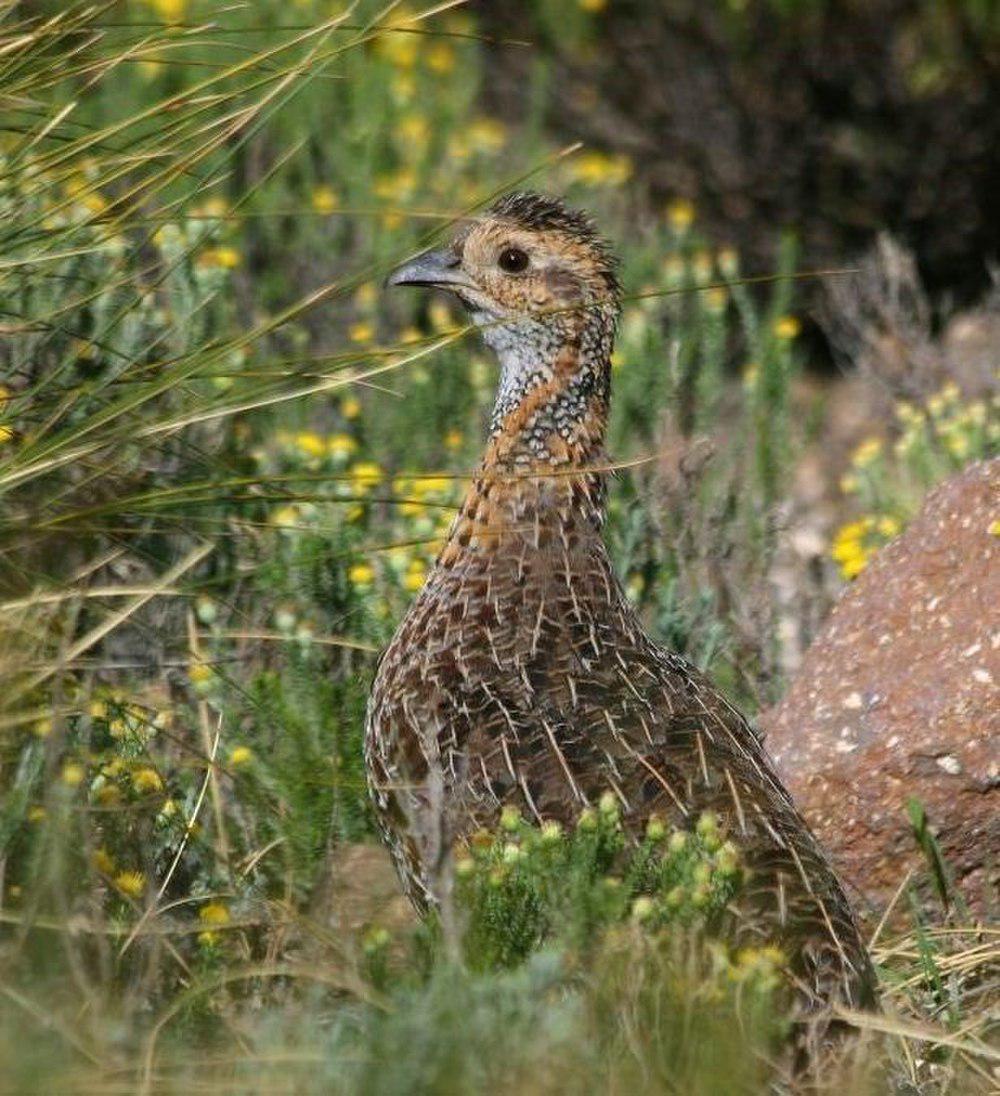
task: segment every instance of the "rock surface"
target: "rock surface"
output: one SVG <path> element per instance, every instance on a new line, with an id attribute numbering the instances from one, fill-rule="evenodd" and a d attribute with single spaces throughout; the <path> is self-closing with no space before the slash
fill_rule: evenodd
<path id="1" fill-rule="evenodd" d="M 1000 520 L 1000 459 L 975 464 L 932 492 L 920 514 L 897 540 L 882 550 L 846 591 L 806 655 L 791 688 L 781 702 L 760 718 L 770 749 L 793 795 L 844 877 L 879 907 L 889 900 L 909 869 L 925 867 L 910 830 L 906 807 L 909 797 L 919 798 L 963 896 L 976 912 L 996 911 L 1000 865 L 1000 540 L 993 525 Z"/>

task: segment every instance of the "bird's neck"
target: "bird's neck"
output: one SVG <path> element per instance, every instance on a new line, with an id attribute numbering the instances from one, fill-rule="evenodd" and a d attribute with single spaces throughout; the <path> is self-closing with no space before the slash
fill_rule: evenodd
<path id="1" fill-rule="evenodd" d="M 538 473 L 554 467 L 565 473 L 569 466 L 589 466 L 602 459 L 610 391 L 610 361 L 614 332 L 615 314 L 596 310 L 576 316 L 561 317 L 559 323 L 530 319 L 487 329 L 483 334 L 499 358 L 500 376 L 483 465 L 484 471 L 532 471 Z"/>
<path id="2" fill-rule="evenodd" d="M 604 331 L 581 329 L 570 339 L 553 340 L 550 346 L 535 341 L 533 356 L 524 340 L 505 348 L 490 340 L 500 357 L 501 377 L 487 448 L 439 559 L 443 571 L 468 566 L 475 570 L 504 560 L 523 559 L 528 552 L 551 550 L 558 545 L 599 541 L 605 513 L 605 439 L 610 383 L 610 357 L 614 318 Z"/>

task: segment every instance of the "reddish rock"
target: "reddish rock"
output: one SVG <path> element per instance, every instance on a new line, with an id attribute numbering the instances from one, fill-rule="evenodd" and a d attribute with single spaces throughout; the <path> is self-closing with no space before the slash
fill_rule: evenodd
<path id="1" fill-rule="evenodd" d="M 921 513 L 895 542 L 883 549 L 844 594 L 808 652 L 786 697 L 761 718 L 769 746 L 793 795 L 843 875 L 880 907 L 891 897 L 909 867 L 925 867 L 910 831 L 906 808 L 910 796 L 921 800 L 958 885 L 975 911 L 996 910 L 1000 867 L 1000 539 L 989 528 L 1000 519 L 1000 459 L 973 465 L 931 493 Z"/>

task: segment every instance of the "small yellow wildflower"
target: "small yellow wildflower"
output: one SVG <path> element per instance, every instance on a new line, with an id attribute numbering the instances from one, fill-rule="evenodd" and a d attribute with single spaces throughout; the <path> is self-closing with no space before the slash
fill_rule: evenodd
<path id="1" fill-rule="evenodd" d="M 61 782 L 68 787 L 77 787 L 82 783 L 86 776 L 86 772 L 83 766 L 76 762 L 67 762 L 63 767 L 60 776 Z"/>
<path id="2" fill-rule="evenodd" d="M 341 413 L 347 420 L 352 420 L 358 417 L 361 412 L 361 403 L 356 397 L 350 396 L 344 398 L 341 403 L 340 408 Z"/>
<path id="3" fill-rule="evenodd" d="M 733 278 L 737 276 L 739 272 L 739 254 L 734 248 L 725 248 L 720 251 L 716 257 L 716 262 L 719 270 L 725 278 Z"/>
<path id="4" fill-rule="evenodd" d="M 314 188 L 310 197 L 310 202 L 313 210 L 322 215 L 328 215 L 338 208 L 339 202 L 338 194 L 329 185 L 321 185 Z"/>
<path id="5" fill-rule="evenodd" d="M 355 487 L 365 490 L 378 484 L 383 479 L 383 471 L 380 465 L 375 462 L 367 461 L 355 463 L 350 470 L 350 474 Z"/>
<path id="6" fill-rule="evenodd" d="M 39 823 L 47 818 L 47 812 L 44 806 L 36 804 L 29 807 L 26 813 L 27 821 L 31 823 Z"/>
<path id="7" fill-rule="evenodd" d="M 681 234 L 687 231 L 695 220 L 696 212 L 694 204 L 686 198 L 677 198 L 668 205 L 666 212 L 668 222 L 670 226 L 676 233 Z"/>
<path id="8" fill-rule="evenodd" d="M 229 270 L 233 269 L 240 265 L 241 256 L 238 250 L 230 246 L 221 245 L 209 248 L 202 252 L 198 259 L 198 266 L 211 267 Z"/>
<path id="9" fill-rule="evenodd" d="M 472 121 L 468 126 L 464 135 L 467 141 L 468 147 L 474 151 L 488 154 L 497 152 L 503 147 L 507 140 L 507 129 L 499 120 L 485 116 L 480 116 Z"/>
<path id="10" fill-rule="evenodd" d="M 574 179 L 585 184 L 594 186 L 609 185 L 620 185 L 626 182 L 632 174 L 633 169 L 631 160 L 625 155 L 613 155 L 594 150 L 582 154 L 571 162 L 570 170 Z"/>
<path id="11" fill-rule="evenodd" d="M 352 455 L 358 448 L 358 441 L 348 434 L 334 434 L 327 438 L 326 446 L 328 455 L 335 460 L 342 460 Z"/>
<path id="12" fill-rule="evenodd" d="M 794 316 L 787 315 L 778 318 L 774 323 L 772 331 L 779 340 L 788 341 L 795 339 L 800 334 L 801 328 L 800 321 Z"/>
<path id="13" fill-rule="evenodd" d="M 297 526 L 300 522 L 300 515 L 299 508 L 294 504 L 290 504 L 285 506 L 280 507 L 271 514 L 270 520 L 271 524 L 280 529 L 291 529 Z"/>
<path id="14" fill-rule="evenodd" d="M 301 432 L 296 435 L 295 442 L 299 450 L 308 456 L 313 457 L 321 457 L 326 455 L 327 451 L 327 444 L 325 439 L 316 433 L 310 432 Z"/>
<path id="15" fill-rule="evenodd" d="M 456 61 L 454 49 L 448 43 L 435 43 L 426 53 L 426 63 L 429 70 L 439 75 L 446 75 L 454 69 Z"/>
<path id="16" fill-rule="evenodd" d="M 603 11 L 607 6 L 607 0 L 578 0 L 580 8 L 586 12 L 593 14 Z"/>
<path id="17" fill-rule="evenodd" d="M 99 848 L 91 855 L 91 864 L 98 872 L 109 877 L 115 873 L 115 864 L 113 859 L 109 853 L 103 848 Z"/>
<path id="18" fill-rule="evenodd" d="M 714 287 L 708 289 L 703 292 L 702 297 L 705 309 L 709 312 L 717 315 L 725 312 L 728 301 L 728 294 L 726 290 L 720 287 Z"/>
<path id="19" fill-rule="evenodd" d="M 366 321 L 361 321 L 350 326 L 348 330 L 348 335 L 351 341 L 358 344 L 366 344 L 373 341 L 375 333 L 373 325 Z"/>
<path id="20" fill-rule="evenodd" d="M 223 903 L 216 901 L 208 903 L 199 910 L 199 920 L 205 925 L 218 927 L 229 924 L 231 919 L 228 909 Z"/>
<path id="21" fill-rule="evenodd" d="M 446 432 L 443 440 L 446 448 L 451 451 L 455 451 L 461 448 L 464 439 L 461 431 L 454 428 Z"/>
<path id="22" fill-rule="evenodd" d="M 205 662 L 196 661 L 189 666 L 188 675 L 191 682 L 196 691 L 200 692 L 204 692 L 210 684 L 213 676 L 213 669 Z"/>
<path id="23" fill-rule="evenodd" d="M 374 570 L 370 564 L 362 562 L 353 565 L 349 568 L 348 575 L 349 581 L 355 586 L 361 588 L 368 587 L 373 583 L 375 576 Z"/>
<path id="24" fill-rule="evenodd" d="M 857 446 L 851 456 L 851 462 L 854 467 L 860 469 L 869 466 L 882 453 L 883 443 L 881 439 L 873 437 L 864 440 Z"/>
<path id="25" fill-rule="evenodd" d="M 430 133 L 430 128 L 426 116 L 416 113 L 408 113 L 401 118 L 395 129 L 395 135 L 404 146 L 412 146 L 418 151 L 422 150 L 428 140 Z"/>
<path id="26" fill-rule="evenodd" d="M 356 307 L 362 311 L 368 311 L 372 309 L 377 302 L 378 294 L 378 290 L 374 283 L 370 282 L 360 284 L 353 294 L 353 301 Z"/>
<path id="27" fill-rule="evenodd" d="M 169 23 L 178 23 L 182 21 L 186 11 L 188 0 L 150 0 L 152 8 L 163 21 Z"/>
<path id="28" fill-rule="evenodd" d="M 440 299 L 434 299 L 428 309 L 428 319 L 433 330 L 438 333 L 451 330 L 454 326 L 451 310 L 446 302 Z"/>
<path id="29" fill-rule="evenodd" d="M 162 791 L 164 786 L 163 780 L 155 770 L 149 767 L 144 767 L 132 774 L 132 784 L 135 791 L 141 794 L 149 794 Z"/>
<path id="30" fill-rule="evenodd" d="M 403 586 L 409 592 L 416 592 L 420 590 L 423 585 L 426 578 L 426 566 L 423 560 L 418 559 L 414 559 L 410 564 L 403 579 Z"/>
<path id="31" fill-rule="evenodd" d="M 245 745 L 239 745 L 232 748 L 229 753 L 229 762 L 232 767 L 239 767 L 248 764 L 253 761 L 254 757 L 252 749 Z"/>
<path id="32" fill-rule="evenodd" d="M 988 527 L 988 533 L 995 537 L 1000 537 L 1000 519 L 994 519 Z"/>
<path id="33" fill-rule="evenodd" d="M 397 31 L 380 35 L 376 40 L 375 47 L 378 54 L 396 68 L 402 70 L 412 69 L 417 62 L 419 42 L 417 36 L 403 31 Z"/>
<path id="34" fill-rule="evenodd" d="M 210 217 L 223 218 L 229 210 L 225 199 L 219 196 L 214 196 L 207 199 L 204 203 L 201 210 L 203 214 Z"/>
<path id="35" fill-rule="evenodd" d="M 127 897 L 138 899 L 143 894 L 146 884 L 145 874 L 138 871 L 122 871 L 115 876 L 113 881 L 116 888 Z"/>
<path id="36" fill-rule="evenodd" d="M 32 733 L 37 737 L 42 739 L 47 738 L 51 734 L 53 725 L 51 719 L 47 718 L 43 718 L 35 722 L 32 727 Z"/>
<path id="37" fill-rule="evenodd" d="M 759 367 L 757 363 L 753 362 L 749 362 L 744 365 L 742 373 L 742 381 L 745 388 L 750 389 L 755 388 L 759 374 Z"/>
<path id="38" fill-rule="evenodd" d="M 5 425 L 0 425 L 0 445 L 6 444 L 12 440 L 14 436 L 13 430 L 9 427 Z"/>
<path id="39" fill-rule="evenodd" d="M 886 516 L 879 518 L 875 527 L 878 533 L 883 537 L 890 539 L 898 535 L 900 531 L 900 524 L 898 520 L 892 517 Z"/>
<path id="40" fill-rule="evenodd" d="M 117 806 L 122 801 L 122 792 L 118 785 L 113 783 L 104 783 L 98 788 L 94 794 L 94 800 L 99 806 L 109 808 Z"/>
<path id="41" fill-rule="evenodd" d="M 839 483 L 841 491 L 845 494 L 854 494 L 859 490 L 860 482 L 856 474 L 848 473 L 841 477 Z"/>

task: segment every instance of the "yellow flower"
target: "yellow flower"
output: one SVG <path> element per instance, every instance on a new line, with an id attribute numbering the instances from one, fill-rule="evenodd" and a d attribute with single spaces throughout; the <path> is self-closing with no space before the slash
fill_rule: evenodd
<path id="1" fill-rule="evenodd" d="M 581 9 L 589 13 L 594 14 L 601 12 L 607 7 L 607 0 L 577 0 Z"/>
<path id="2" fill-rule="evenodd" d="M 864 440 L 856 447 L 851 457 L 851 462 L 854 467 L 860 469 L 868 466 L 882 453 L 883 443 L 881 439 L 873 437 Z"/>
<path id="3" fill-rule="evenodd" d="M 186 10 L 188 0 L 150 0 L 152 8 L 164 22 L 173 23 L 178 23 L 183 20 Z"/>
<path id="4" fill-rule="evenodd" d="M 202 252 L 198 259 L 198 266 L 211 267 L 230 270 L 240 265 L 241 259 L 239 251 L 230 246 L 218 246 L 209 248 Z"/>
<path id="5" fill-rule="evenodd" d="M 370 282 L 366 282 L 361 284 L 355 291 L 353 297 L 354 303 L 359 310 L 366 311 L 372 308 L 377 301 L 378 291 L 374 283 Z"/>
<path id="6" fill-rule="evenodd" d="M 474 151 L 488 154 L 497 152 L 503 147 L 507 139 L 507 132 L 505 126 L 496 119 L 485 116 L 480 116 L 472 121 L 467 127 L 463 136 L 465 140 L 459 139 L 459 145 L 465 145 Z M 459 154 L 458 159 L 464 158 Z"/>
<path id="7" fill-rule="evenodd" d="M 328 455 L 336 460 L 346 459 L 358 449 L 358 442 L 352 436 L 345 434 L 337 434 L 329 436 L 326 443 Z"/>
<path id="8" fill-rule="evenodd" d="M 742 373 L 742 378 L 743 384 L 746 388 L 751 389 L 755 386 L 759 375 L 759 367 L 757 363 L 753 362 L 749 362 L 744 365 Z"/>
<path id="9" fill-rule="evenodd" d="M 623 154 L 613 155 L 593 150 L 582 154 L 571 162 L 570 170 L 574 179 L 587 185 L 597 186 L 604 185 L 620 185 L 627 181 L 632 173 L 632 164 L 630 159 Z"/>
<path id="10" fill-rule="evenodd" d="M 840 478 L 840 489 L 845 494 L 852 494 L 858 491 L 860 484 L 858 477 L 852 473 L 847 473 Z"/>
<path id="11" fill-rule="evenodd" d="M 329 215 L 339 206 L 339 198 L 335 191 L 329 185 L 320 185 L 313 189 L 310 200 L 314 211 L 323 215 Z"/>
<path id="12" fill-rule="evenodd" d="M 141 794 L 147 794 L 162 791 L 164 786 L 162 778 L 154 769 L 147 767 L 137 770 L 132 777 L 132 783 L 135 790 Z"/>
<path id="13" fill-rule="evenodd" d="M 726 290 L 720 287 L 714 287 L 708 289 L 703 292 L 702 297 L 706 311 L 715 314 L 720 314 L 725 311 L 728 301 L 728 294 Z"/>
<path id="14" fill-rule="evenodd" d="M 122 871 L 115 876 L 113 882 L 117 889 L 126 896 L 137 899 L 144 893 L 146 882 L 144 874 L 138 871 Z"/>
<path id="15" fill-rule="evenodd" d="M 668 222 L 671 228 L 678 234 L 686 232 L 695 220 L 696 209 L 693 203 L 685 198 L 677 198 L 668 205 L 666 212 Z"/>
<path id="16" fill-rule="evenodd" d="M 410 565 L 403 579 L 403 586 L 409 592 L 416 592 L 420 590 L 424 583 L 426 576 L 426 567 L 422 560 L 414 560 Z"/>
<path id="17" fill-rule="evenodd" d="M 67 762 L 63 767 L 60 777 L 62 783 L 69 787 L 78 787 L 83 781 L 86 774 L 84 767 L 76 762 Z"/>
<path id="18" fill-rule="evenodd" d="M 428 122 L 425 116 L 415 113 L 409 113 L 401 118 L 395 130 L 395 134 L 403 144 L 416 146 L 419 150 L 425 145 L 429 137 L 430 129 Z"/>
<path id="19" fill-rule="evenodd" d="M 443 494 L 448 492 L 451 488 L 453 481 L 449 476 L 422 476 L 415 480 L 412 488 L 414 493 L 421 497 L 431 494 Z"/>
<path id="20" fill-rule="evenodd" d="M 404 345 L 409 345 L 418 342 L 422 339 L 422 334 L 415 326 L 408 326 L 400 332 L 399 341 Z"/>
<path id="21" fill-rule="evenodd" d="M 225 199 L 219 196 L 215 196 L 207 199 L 202 206 L 202 213 L 207 216 L 221 218 L 225 216 L 228 211 L 228 207 Z"/>
<path id="22" fill-rule="evenodd" d="M 428 309 L 428 318 L 431 326 L 435 332 L 442 332 L 450 330 L 453 326 L 452 312 L 447 303 L 440 299 L 434 299 Z"/>
<path id="23" fill-rule="evenodd" d="M 363 490 L 371 487 L 379 483 L 383 476 L 383 471 L 380 465 L 374 462 L 366 461 L 355 464 L 350 470 L 350 474 L 355 486 Z"/>
<path id="24" fill-rule="evenodd" d="M 199 919 L 204 925 L 217 927 L 229 924 L 231 919 L 227 907 L 222 903 L 217 901 L 213 901 L 202 907 L 199 912 Z"/>
<path id="25" fill-rule="evenodd" d="M 104 875 L 111 876 L 115 870 L 115 864 L 113 859 L 109 853 L 103 848 L 99 848 L 92 853 L 91 860 L 91 864 L 97 871 Z"/>
<path id="26" fill-rule="evenodd" d="M 189 666 L 188 675 L 190 680 L 196 689 L 205 686 L 211 681 L 213 674 L 211 666 L 204 662 L 196 661 Z"/>
<path id="27" fill-rule="evenodd" d="M 898 520 L 892 517 L 884 516 L 877 521 L 876 528 L 877 532 L 885 538 L 890 539 L 898 535 L 900 531 L 900 524 Z"/>
<path id="28" fill-rule="evenodd" d="M 44 806 L 36 804 L 28 808 L 26 815 L 27 821 L 31 823 L 39 823 L 45 820 L 47 816 L 47 812 Z"/>
<path id="29" fill-rule="evenodd" d="M 398 69 L 407 70 L 412 68 L 416 63 L 418 56 L 418 49 L 419 43 L 416 35 L 401 30 L 380 35 L 376 40 L 375 47 L 378 54 Z M 397 23 L 396 26 L 405 26 L 407 23 Z M 408 21 L 412 26 L 412 19 Z"/>
<path id="30" fill-rule="evenodd" d="M 350 396 L 344 398 L 341 403 L 340 410 L 342 415 L 348 420 L 352 420 L 358 417 L 361 411 L 361 405 L 359 400 L 354 397 Z"/>
<path id="31" fill-rule="evenodd" d="M 426 65 L 433 72 L 440 75 L 448 74 L 454 69 L 456 60 L 454 50 L 448 43 L 436 43 L 426 52 Z"/>
<path id="32" fill-rule="evenodd" d="M 229 763 L 234 767 L 239 767 L 250 763 L 254 757 L 252 750 L 248 746 L 240 745 L 232 748 L 229 753 Z"/>
<path id="33" fill-rule="evenodd" d="M 372 324 L 365 321 L 361 321 L 350 326 L 348 330 L 348 335 L 351 341 L 360 344 L 366 344 L 372 342 L 374 338 L 374 328 Z"/>
<path id="34" fill-rule="evenodd" d="M 325 439 L 316 433 L 308 432 L 301 432 L 296 435 L 295 442 L 298 448 L 308 456 L 315 457 L 321 457 L 327 455 L 327 443 Z"/>
<path id="35" fill-rule="evenodd" d="M 13 430 L 9 427 L 5 425 L 0 425 L 0 445 L 6 444 L 12 440 L 14 436 Z"/>
<path id="36" fill-rule="evenodd" d="M 349 581 L 355 586 L 362 588 L 370 586 L 373 583 L 375 576 L 374 570 L 370 564 L 362 562 L 353 565 L 349 568 L 348 575 Z"/>
<path id="37" fill-rule="evenodd" d="M 48 737 L 52 731 L 52 721 L 48 718 L 44 718 L 35 722 L 32 727 L 32 732 L 36 737 L 44 739 Z"/>
<path id="38" fill-rule="evenodd" d="M 995 537 L 1000 537 L 1000 519 L 994 519 L 988 527 L 988 533 Z"/>
<path id="39" fill-rule="evenodd" d="M 298 506 L 291 504 L 279 508 L 273 512 L 270 518 L 271 524 L 280 529 L 288 529 L 293 528 L 299 524 L 300 516 Z"/>
<path id="40" fill-rule="evenodd" d="M 778 318 L 774 323 L 773 328 L 774 335 L 780 340 L 789 341 L 795 338 L 799 335 L 801 329 L 801 325 L 798 319 L 793 316 L 786 315 Z"/>
<path id="41" fill-rule="evenodd" d="M 725 278 L 733 278 L 737 276 L 739 272 L 739 256 L 737 251 L 732 248 L 725 248 L 720 251 L 716 257 L 717 266 Z"/>

